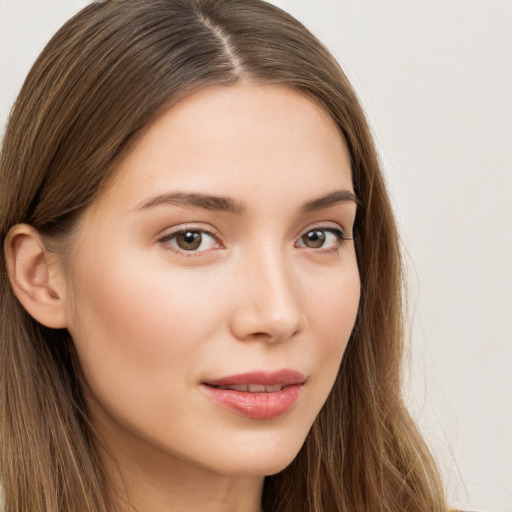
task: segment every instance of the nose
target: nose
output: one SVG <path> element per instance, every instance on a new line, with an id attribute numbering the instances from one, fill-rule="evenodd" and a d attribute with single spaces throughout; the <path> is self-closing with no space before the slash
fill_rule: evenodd
<path id="1" fill-rule="evenodd" d="M 235 308 L 231 324 L 231 330 L 235 337 L 241 340 L 260 340 L 272 343 L 281 342 L 298 335 L 304 328 L 306 324 L 306 317 L 303 304 L 305 298 L 300 288 L 300 281 L 294 275 L 292 266 L 283 260 L 282 256 L 271 251 L 266 254 L 261 254 L 256 258 L 250 258 L 248 263 L 239 270 L 239 274 L 235 280 L 237 288 Z"/>

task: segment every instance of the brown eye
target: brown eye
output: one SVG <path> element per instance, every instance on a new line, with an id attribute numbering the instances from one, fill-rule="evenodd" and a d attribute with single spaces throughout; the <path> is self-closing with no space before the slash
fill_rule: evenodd
<path id="1" fill-rule="evenodd" d="M 212 249 L 219 248 L 219 241 L 215 234 L 201 229 L 182 229 L 184 230 L 179 230 L 165 236 L 159 240 L 160 243 L 169 247 L 177 252 L 201 253 Z"/>
<path id="2" fill-rule="evenodd" d="M 328 226 L 330 227 L 318 227 L 310 229 L 300 236 L 295 245 L 299 247 L 310 249 L 322 249 L 324 252 L 335 251 L 343 244 L 345 240 L 352 240 L 350 233 L 338 228 Z"/>
<path id="3" fill-rule="evenodd" d="M 187 231 L 176 234 L 176 245 L 181 249 L 185 251 L 193 251 L 199 248 L 202 242 L 202 233 L 195 231 Z"/>
<path id="4" fill-rule="evenodd" d="M 320 230 L 312 230 L 302 235 L 301 239 L 304 245 L 305 246 L 311 248 L 318 248 L 322 247 L 325 243 L 326 239 L 326 235 L 324 231 Z"/>

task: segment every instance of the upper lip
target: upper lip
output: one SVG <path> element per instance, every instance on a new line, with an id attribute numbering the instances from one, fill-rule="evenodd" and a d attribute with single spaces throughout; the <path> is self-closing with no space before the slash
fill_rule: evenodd
<path id="1" fill-rule="evenodd" d="M 290 369 L 282 369 L 275 371 L 254 371 L 241 374 L 232 375 L 210 380 L 204 381 L 203 384 L 216 387 L 238 385 L 253 384 L 257 384 L 269 386 L 279 384 L 285 386 L 304 383 L 305 379 L 304 375 L 298 371 Z"/>

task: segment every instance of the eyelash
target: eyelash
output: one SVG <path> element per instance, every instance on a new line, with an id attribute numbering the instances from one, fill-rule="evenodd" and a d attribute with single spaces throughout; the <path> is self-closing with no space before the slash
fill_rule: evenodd
<path id="1" fill-rule="evenodd" d="M 216 241 L 216 246 L 221 245 L 218 240 L 219 236 L 218 231 L 199 228 L 191 226 L 189 227 L 186 226 L 176 230 L 158 239 L 158 242 L 165 246 L 166 248 L 186 257 L 195 257 L 202 256 L 202 253 L 207 252 L 206 250 L 201 251 L 189 250 L 191 251 L 183 250 L 170 242 L 174 240 L 180 235 L 183 235 L 189 233 L 199 233 L 204 236 L 206 235 L 214 241 Z"/>
<path id="2" fill-rule="evenodd" d="M 320 252 L 322 254 L 329 254 L 338 253 L 340 248 L 344 245 L 345 242 L 353 240 L 351 233 L 351 231 L 346 231 L 340 228 L 329 226 L 315 226 L 308 229 L 302 233 L 297 240 L 302 240 L 304 236 L 315 231 L 333 234 L 337 240 L 335 246 L 331 248 L 327 248 L 319 247 L 318 250 L 295 244 L 296 247 L 303 247 L 307 249 L 310 249 L 316 252 Z"/>
<path id="3" fill-rule="evenodd" d="M 345 242 L 353 240 L 352 231 L 346 231 L 337 227 L 319 225 L 311 227 L 304 231 L 297 240 L 293 246 L 308 249 L 321 254 L 330 254 L 337 253 L 341 247 Z M 219 241 L 219 235 L 218 231 L 199 228 L 192 226 L 188 227 L 186 226 L 170 233 L 158 239 L 158 242 L 177 253 L 186 257 L 195 257 L 202 256 L 203 252 L 208 252 L 210 249 L 200 251 L 194 250 L 185 250 L 178 247 L 170 242 L 176 239 L 178 236 L 190 233 L 205 235 L 215 241 L 217 246 L 222 245 Z M 298 245 L 299 241 L 305 236 L 314 231 L 328 233 L 332 234 L 336 237 L 337 241 L 336 245 L 331 248 L 311 248 L 304 245 Z"/>

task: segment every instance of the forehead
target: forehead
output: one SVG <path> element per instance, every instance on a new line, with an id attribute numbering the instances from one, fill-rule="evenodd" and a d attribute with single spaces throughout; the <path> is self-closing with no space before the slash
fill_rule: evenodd
<path id="1" fill-rule="evenodd" d="M 160 191 L 193 189 L 198 192 L 217 194 L 230 193 L 245 201 L 258 197 L 258 191 L 268 190 L 273 197 L 278 191 L 305 196 L 321 195 L 331 188 L 352 189 L 349 155 L 343 137 L 329 114 L 316 102 L 304 94 L 284 87 L 245 85 L 209 88 L 193 94 L 180 101 L 165 112 L 149 127 L 133 147 L 116 171 L 110 185 L 102 196 L 110 201 L 116 199 L 134 205 L 145 195 Z"/>

